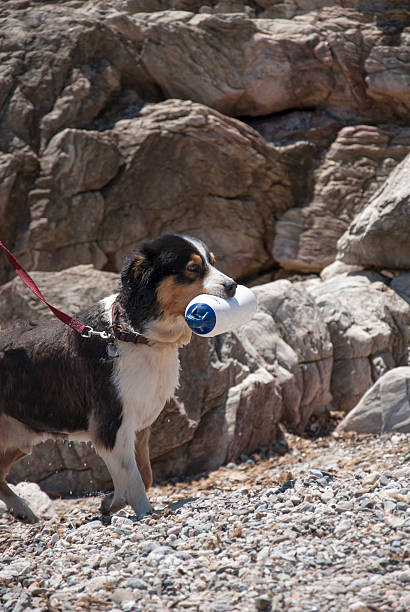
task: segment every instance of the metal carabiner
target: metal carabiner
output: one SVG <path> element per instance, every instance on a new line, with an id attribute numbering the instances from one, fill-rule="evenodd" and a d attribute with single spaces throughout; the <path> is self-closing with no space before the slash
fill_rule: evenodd
<path id="1" fill-rule="evenodd" d="M 112 341 L 115 338 L 113 334 L 105 331 L 105 330 L 101 331 L 97 331 L 88 326 L 86 326 L 86 327 L 81 334 L 82 337 L 87 338 L 91 338 L 91 336 L 97 336 L 104 340 L 108 341 Z"/>
<path id="2" fill-rule="evenodd" d="M 84 338 L 90 338 L 91 336 L 92 331 L 93 331 L 91 327 L 87 326 L 85 328 L 80 335 Z"/>

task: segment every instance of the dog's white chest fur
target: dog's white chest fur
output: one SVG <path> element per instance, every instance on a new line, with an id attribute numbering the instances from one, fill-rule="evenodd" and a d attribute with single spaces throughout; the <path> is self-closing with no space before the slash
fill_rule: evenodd
<path id="1" fill-rule="evenodd" d="M 173 394 L 178 384 L 179 374 L 179 362 L 177 349 L 174 345 L 151 346 L 120 342 L 120 357 L 115 361 L 113 379 L 123 406 L 123 419 L 131 429 L 139 431 L 149 426 L 157 418 L 165 403 Z"/>
<path id="2" fill-rule="evenodd" d="M 166 401 L 171 398 L 179 382 L 179 363 L 178 350 L 175 344 L 156 343 L 149 345 L 118 342 L 119 358 L 114 360 L 113 381 L 123 408 L 123 423 L 129 431 L 137 432 L 151 425 L 163 408 Z M 116 296 L 115 294 L 102 299 L 107 319 L 111 322 L 111 308 Z"/>

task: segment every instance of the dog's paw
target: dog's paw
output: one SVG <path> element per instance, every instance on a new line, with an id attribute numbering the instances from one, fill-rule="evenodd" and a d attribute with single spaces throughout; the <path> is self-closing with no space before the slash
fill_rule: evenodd
<path id="1" fill-rule="evenodd" d="M 128 504 L 123 499 L 119 498 L 115 498 L 115 493 L 113 492 L 106 495 L 103 499 L 100 506 L 100 511 L 102 515 L 106 517 L 124 508 Z M 139 499 L 139 500 L 129 504 L 133 509 L 137 517 L 141 517 L 145 515 L 150 514 L 154 512 L 154 510 L 148 499 Z"/>
<path id="2" fill-rule="evenodd" d="M 151 514 L 155 511 L 154 510 L 152 506 L 148 500 L 142 500 L 137 503 L 132 505 L 134 511 L 138 518 L 140 518 L 147 514 Z"/>
<path id="3" fill-rule="evenodd" d="M 32 524 L 39 522 L 39 518 L 35 515 L 26 503 L 21 501 L 15 503 L 9 508 L 9 512 L 17 519 L 23 522 Z"/>
<path id="4" fill-rule="evenodd" d="M 102 515 L 109 515 L 119 511 L 127 505 L 127 502 L 123 498 L 119 498 L 115 496 L 115 491 L 106 495 L 102 501 L 100 508 Z"/>

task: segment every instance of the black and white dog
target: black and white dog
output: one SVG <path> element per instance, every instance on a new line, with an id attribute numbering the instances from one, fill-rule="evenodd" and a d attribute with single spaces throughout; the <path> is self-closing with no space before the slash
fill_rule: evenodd
<path id="1" fill-rule="evenodd" d="M 97 331 L 115 332 L 115 339 L 110 347 L 118 359 L 107 359 L 107 342 L 96 336 L 85 338 L 57 320 L 19 322 L 10 329 L 0 332 L 0 497 L 14 516 L 31 523 L 37 520 L 25 501 L 13 493 L 4 480 L 12 464 L 30 452 L 33 446 L 47 439 L 91 440 L 98 454 L 103 458 L 112 477 L 115 491 L 103 499 L 100 510 L 107 515 L 129 504 L 138 516 L 153 510 L 144 491 L 153 483 L 148 448 L 149 428 L 177 387 L 179 374 L 178 347 L 190 342 L 191 334 L 183 315 L 189 301 L 198 294 L 208 293 L 223 297 L 234 297 L 237 283 L 214 267 L 214 257 L 202 241 L 183 235 L 166 235 L 146 243 L 130 256 L 122 272 L 120 293 L 106 298 L 77 316 L 80 321 Z"/>

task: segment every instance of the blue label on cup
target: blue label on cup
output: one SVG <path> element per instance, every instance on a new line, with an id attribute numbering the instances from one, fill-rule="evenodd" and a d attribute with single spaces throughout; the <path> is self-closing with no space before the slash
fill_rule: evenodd
<path id="1" fill-rule="evenodd" d="M 186 314 L 185 318 L 188 325 L 196 334 L 206 334 L 212 331 L 216 324 L 216 316 L 212 307 L 207 304 L 202 303 L 198 303 L 190 306 Z"/>

